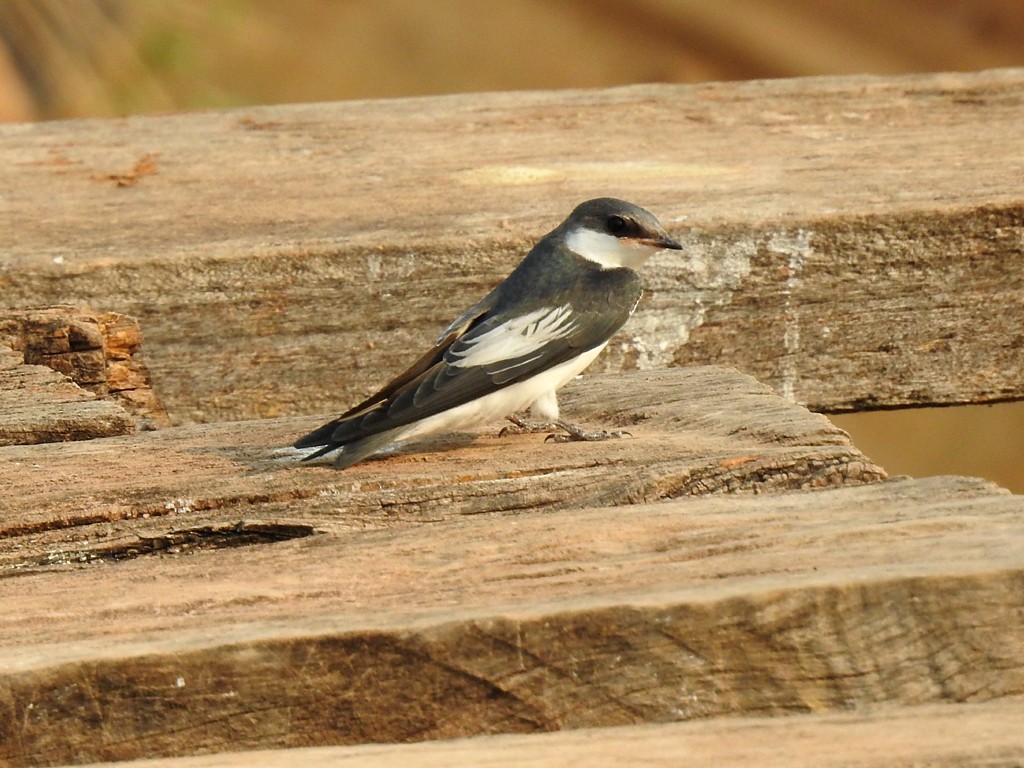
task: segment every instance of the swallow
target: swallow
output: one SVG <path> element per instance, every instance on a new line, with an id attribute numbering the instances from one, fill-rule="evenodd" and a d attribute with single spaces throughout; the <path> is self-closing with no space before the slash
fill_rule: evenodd
<path id="1" fill-rule="evenodd" d="M 302 458 L 305 462 L 336 451 L 335 466 L 342 470 L 393 444 L 437 433 L 472 429 L 507 417 L 522 425 L 516 414 L 524 410 L 568 432 L 568 439 L 602 439 L 615 433 L 590 433 L 560 419 L 557 391 L 591 364 L 635 310 L 643 291 L 637 270 L 653 253 L 681 247 L 649 211 L 628 202 L 608 197 L 581 202 L 559 226 L 541 238 L 509 276 L 482 299 L 455 318 L 435 342 L 415 363 L 363 402 L 294 442 L 294 449 L 314 449 Z"/>

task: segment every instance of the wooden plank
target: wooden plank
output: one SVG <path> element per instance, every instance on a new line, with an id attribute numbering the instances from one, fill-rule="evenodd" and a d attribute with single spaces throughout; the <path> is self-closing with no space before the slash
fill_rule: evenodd
<path id="1" fill-rule="evenodd" d="M 687 764 L 743 768 L 752 766 L 789 768 L 856 765 L 862 768 L 889 768 L 902 765 L 957 766 L 1014 766 L 1024 761 L 1024 704 L 1018 701 L 993 704 L 943 704 L 899 708 L 883 707 L 855 713 L 793 716 L 780 719 L 743 718 L 599 729 L 586 729 L 534 735 L 490 736 L 419 744 L 313 748 L 234 753 L 116 764 L 124 768 L 225 768 L 258 765 L 268 768 L 338 766 L 349 768 L 401 765 L 411 768 L 437 768 L 456 765 L 485 765 L 489 768 L 572 768 L 582 765 L 635 765 L 672 767 Z"/>
<path id="2" fill-rule="evenodd" d="M 998 702 L 1024 692 L 1024 500 L 981 481 L 954 478 L 867 482 L 884 476 L 825 419 L 790 404 L 738 372 L 706 368 L 585 378 L 566 389 L 565 409 L 583 421 L 628 427 L 635 437 L 601 444 L 550 445 L 537 435 L 441 440 L 433 453 L 406 452 L 345 470 L 284 464 L 272 449 L 314 423 L 309 418 L 183 427 L 87 442 L 0 448 L 0 484 L 5 486 L 0 547 L 0 701 L 13 728 L 0 729 L 0 759 L 17 766 L 256 749 L 431 739 L 753 715 L 829 712 L 883 703 Z"/>
<path id="3" fill-rule="evenodd" d="M 17 729 L 5 733 L 0 755 L 13 766 L 266 748 L 431 739 L 734 716 L 839 711 L 882 703 L 906 705 L 948 701 L 997 701 L 1024 694 L 1024 501 L 980 483 L 939 479 L 882 483 L 801 495 L 721 496 L 642 505 L 465 517 L 441 522 L 366 515 L 324 533 L 270 546 L 212 550 L 63 569 L 4 580 L 0 691 Z"/>
<path id="4" fill-rule="evenodd" d="M 6 555 L 39 560 L 77 540 L 74 552 L 84 557 L 83 524 L 124 521 L 132 535 L 147 532 L 153 523 L 158 533 L 186 507 L 191 521 L 225 523 L 267 505 L 272 515 L 312 525 L 335 521 L 338 511 L 376 516 L 382 508 L 404 516 L 438 518 L 498 511 L 576 507 L 588 504 L 626 504 L 692 494 L 737 491 L 765 492 L 872 482 L 885 477 L 884 471 L 870 462 L 826 418 L 780 400 L 769 388 L 735 371 L 708 367 L 588 378 L 569 387 L 562 398 L 563 412 L 581 423 L 628 429 L 635 437 L 602 443 L 557 445 L 545 443 L 543 434 L 498 438 L 499 423 L 474 442 L 474 433 L 447 435 L 412 445 L 385 461 L 368 461 L 340 474 L 329 465 L 296 467 L 294 460 L 274 454 L 316 424 L 313 420 L 293 418 L 178 428 L 79 445 L 6 448 L 0 455 L 0 484 L 7 492 L 0 501 L 4 513 L 0 536 L 48 533 L 28 549 L 7 550 Z M 69 482 L 75 482 L 76 494 L 67 493 Z M 102 545 L 111 532 L 103 529 Z"/>
<path id="5" fill-rule="evenodd" d="M 822 410 L 991 401 L 1023 397 L 1020 344 L 1024 204 L 1019 129 L 1024 119 L 1024 70 L 887 78 L 863 77 L 539 93 L 479 94 L 422 99 L 287 106 L 117 120 L 0 126 L 0 158 L 18 195 L 7 198 L 12 240 L 0 255 L 2 301 L 9 306 L 69 300 L 137 315 L 147 334 L 154 381 L 175 421 L 186 422 L 336 411 L 393 373 L 448 320 L 507 273 L 531 242 L 582 199 L 605 193 L 629 198 L 654 210 L 687 247 L 684 255 L 664 255 L 644 270 L 649 292 L 638 313 L 597 364 L 600 371 L 647 369 L 696 362 L 724 362 L 752 373 L 787 397 Z"/>

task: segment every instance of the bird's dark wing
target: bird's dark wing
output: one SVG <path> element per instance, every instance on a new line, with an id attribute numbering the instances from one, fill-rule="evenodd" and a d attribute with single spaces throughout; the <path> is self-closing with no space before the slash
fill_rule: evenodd
<path id="1" fill-rule="evenodd" d="M 493 299 L 491 295 L 474 305 L 464 312 L 449 325 L 431 348 L 425 353 L 410 367 L 383 386 L 377 393 L 340 416 L 339 419 L 344 419 L 366 410 L 377 403 L 388 399 L 402 387 L 414 380 L 442 360 L 448 349 L 462 338 L 476 324 L 484 320 L 491 309 Z"/>
<path id="2" fill-rule="evenodd" d="M 493 293 L 471 307 L 452 322 L 433 346 L 406 370 L 387 383 L 377 392 L 338 417 L 299 439 L 292 446 L 296 448 L 304 448 L 328 445 L 332 442 L 332 434 L 338 425 L 368 411 L 374 406 L 391 398 L 403 387 L 414 381 L 442 360 L 447 350 L 476 323 L 482 320 L 490 310 L 493 299 Z"/>
<path id="3" fill-rule="evenodd" d="M 466 403 L 543 372 L 607 341 L 628 319 L 641 293 L 635 274 L 626 269 L 605 272 L 604 289 L 597 296 L 587 295 L 587 308 L 581 310 L 570 304 L 537 306 L 520 314 L 490 314 L 469 322 L 466 331 L 451 338 L 442 349 L 440 345 L 423 357 L 409 371 L 393 380 L 389 386 L 345 416 L 329 423 L 297 442 L 296 447 L 323 445 L 338 447 L 359 439 L 412 423 Z"/>

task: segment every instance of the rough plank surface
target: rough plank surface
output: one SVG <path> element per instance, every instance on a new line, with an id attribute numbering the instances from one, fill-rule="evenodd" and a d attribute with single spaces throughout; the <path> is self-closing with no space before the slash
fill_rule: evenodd
<path id="1" fill-rule="evenodd" d="M 0 311 L 0 445 L 87 439 L 127 433 L 143 428 L 168 426 L 168 419 L 153 390 L 149 373 L 141 356 L 142 333 L 136 320 L 115 312 L 98 313 L 68 306 Z"/>
<path id="2" fill-rule="evenodd" d="M 47 366 L 25 364 L 23 354 L 0 344 L 0 446 L 86 439 L 127 434 L 134 430 L 134 420 L 119 404 L 99 398 L 93 393 L 78 386 L 66 376 Z"/>
<path id="3" fill-rule="evenodd" d="M 0 484 L 11 490 L 0 499 L 0 762 L 41 765 L 255 749 L 417 740 L 740 716 L 837 711 L 883 703 L 986 702 L 1024 695 L 1024 500 L 981 481 L 951 478 L 873 482 L 883 476 L 827 420 L 788 403 L 736 371 L 701 368 L 582 379 L 567 388 L 564 408 L 582 421 L 627 426 L 636 437 L 602 444 L 545 445 L 539 435 L 439 440 L 431 453 L 409 451 L 347 470 L 281 464 L 271 450 L 313 423 L 310 419 L 190 426 L 95 441 L 0 448 Z"/>
<path id="4" fill-rule="evenodd" d="M 526 732 L 734 716 L 839 711 L 880 703 L 985 702 L 1024 694 L 1024 501 L 981 483 L 940 479 L 880 483 L 799 495 L 719 496 L 642 505 L 461 517 L 443 521 L 378 513 L 326 527 L 317 535 L 281 543 L 59 568 L 1 581 L 4 597 L 0 697 L 7 709 L 0 756 L 14 766 L 263 748 L 431 739 L 499 732 Z"/>
<path id="5" fill-rule="evenodd" d="M 307 417 L 184 427 L 83 444 L 13 447 L 0 451 L 0 486 L 8 491 L 0 501 L 0 536 L 14 537 L 45 532 L 66 541 L 80 540 L 90 523 L 127 521 L 133 533 L 171 521 L 152 519 L 188 511 L 187 519 L 230 521 L 257 511 L 295 516 L 302 522 L 318 522 L 387 511 L 402 517 L 436 519 L 462 514 L 575 507 L 585 504 L 627 504 L 695 494 L 736 491 L 761 492 L 818 488 L 875 481 L 886 476 L 849 443 L 848 436 L 823 417 L 783 401 L 765 386 L 736 371 L 709 367 L 586 378 L 567 387 L 561 399 L 564 413 L 580 423 L 628 429 L 634 437 L 600 443 L 558 445 L 544 442 L 544 434 L 498 438 L 501 422 L 481 434 L 451 434 L 407 446 L 397 456 L 365 462 L 341 473 L 327 465 L 299 465 L 274 453 L 317 424 Z M 45 539 L 33 539 L 35 556 L 43 556 Z M 7 547 L 0 560 L 19 557 Z"/>
<path id="6" fill-rule="evenodd" d="M 719 768 L 815 768 L 841 766 L 864 768 L 891 768 L 926 765 L 941 768 L 988 766 L 1010 768 L 1024 763 L 1024 701 L 993 704 L 933 705 L 900 708 L 882 707 L 851 714 L 796 716 L 784 720 L 750 718 L 600 729 L 584 729 L 547 734 L 481 737 L 420 744 L 297 749 L 215 755 L 117 764 L 125 768 L 232 768 L 259 765 L 268 768 L 338 766 L 349 768 L 401 765 L 410 768 L 447 768 L 451 766 L 487 766 L 491 768 L 576 768 L 580 766 L 638 765 L 671 768 L 682 765 L 715 766 Z"/>
<path id="7" fill-rule="evenodd" d="M 0 295 L 8 306 L 63 300 L 117 308 L 141 319 L 155 382 L 174 420 L 192 422 L 338 410 L 396 371 L 454 315 L 503 277 L 532 241 L 582 199 L 608 193 L 651 207 L 687 248 L 683 255 L 664 255 L 644 270 L 649 292 L 639 312 L 597 363 L 599 370 L 648 369 L 694 362 L 722 362 L 752 373 L 788 398 L 825 410 L 1022 398 L 1024 202 L 1020 125 L 1024 122 L 1024 70 L 882 79 L 865 77 L 541 93 L 480 94 L 435 98 L 257 108 L 174 116 L 0 126 L 0 162 L 6 168 L 8 239 L 0 255 Z"/>

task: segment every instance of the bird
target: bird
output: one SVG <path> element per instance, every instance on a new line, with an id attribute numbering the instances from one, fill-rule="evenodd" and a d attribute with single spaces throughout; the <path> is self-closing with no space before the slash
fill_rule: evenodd
<path id="1" fill-rule="evenodd" d="M 557 391 L 588 367 L 635 310 L 643 292 L 638 269 L 649 257 L 663 250 L 682 250 L 654 215 L 644 208 L 619 199 L 605 197 L 580 202 L 563 222 L 540 239 L 511 273 L 482 299 L 458 315 L 419 359 L 366 400 L 294 442 L 293 449 L 315 449 L 302 456 L 305 462 L 336 451 L 335 467 L 343 470 L 393 444 L 439 433 L 470 429 L 507 418 L 521 426 L 529 424 L 516 415 L 529 408 L 531 415 L 545 420 L 541 427 L 565 429 L 562 439 L 593 440 L 622 435 L 605 431 L 589 432 L 560 418 Z"/>

